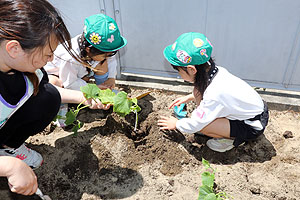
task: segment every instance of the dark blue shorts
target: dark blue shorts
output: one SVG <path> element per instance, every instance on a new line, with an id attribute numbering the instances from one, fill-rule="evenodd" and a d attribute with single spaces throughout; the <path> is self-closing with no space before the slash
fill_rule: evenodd
<path id="1" fill-rule="evenodd" d="M 263 128 L 262 130 L 256 130 L 251 126 L 247 124 L 243 121 L 237 120 L 229 120 L 230 124 L 230 137 L 233 137 L 234 139 L 234 146 L 237 146 L 243 143 L 243 142 L 250 141 L 255 139 L 264 132 L 266 125 L 267 127 L 269 117 L 268 108 L 266 102 L 264 102 L 264 111 L 259 115 L 258 115 L 251 119 L 248 119 L 253 121 L 256 120 L 260 120 L 261 124 L 262 124 Z"/>

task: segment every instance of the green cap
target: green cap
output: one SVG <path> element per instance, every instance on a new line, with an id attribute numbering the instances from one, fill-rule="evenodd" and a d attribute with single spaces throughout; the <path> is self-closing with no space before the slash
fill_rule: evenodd
<path id="1" fill-rule="evenodd" d="M 177 66 L 198 65 L 203 64 L 209 60 L 211 56 L 212 50 L 212 46 L 210 42 L 205 35 L 200 33 L 194 32 L 188 32 L 190 33 L 185 33 L 178 37 L 174 44 L 173 45 L 167 46 L 164 50 L 164 55 L 167 60 L 173 65 Z"/>
<path id="2" fill-rule="evenodd" d="M 118 50 L 125 46 L 127 44 L 127 40 L 123 37 L 120 34 L 120 32 L 116 23 L 115 20 L 108 16 L 103 14 L 98 14 L 87 17 L 84 22 L 84 36 L 89 43 L 96 48 L 104 52 L 110 52 Z"/>

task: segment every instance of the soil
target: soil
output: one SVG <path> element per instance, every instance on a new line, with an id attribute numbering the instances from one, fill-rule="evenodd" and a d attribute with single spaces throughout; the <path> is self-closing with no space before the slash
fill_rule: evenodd
<path id="1" fill-rule="evenodd" d="M 27 140 L 28 146 L 42 154 L 44 158 L 44 164 L 34 171 L 38 178 L 39 188 L 54 200 L 89 200 L 112 199 L 137 200 L 152 199 L 192 200 L 198 198 L 198 189 L 201 184 L 201 173 L 205 170 L 201 161 L 203 157 L 210 162 L 213 168 L 217 169 L 215 180 L 215 188 L 217 192 L 224 191 L 237 200 L 295 200 L 300 199 L 300 133 L 300 113 L 290 110 L 283 110 L 270 109 L 270 119 L 264 135 L 253 141 L 224 153 L 213 152 L 206 145 L 206 141 L 210 138 L 203 136 L 196 136 L 192 142 L 186 139 L 190 137 L 175 131 L 169 132 L 161 132 L 157 125 L 158 118 L 162 115 L 172 115 L 172 110 L 168 110 L 168 105 L 181 94 L 167 91 L 122 87 L 122 89 L 132 96 L 136 96 L 150 90 L 150 94 L 139 100 L 138 104 L 142 109 L 138 115 L 138 130 L 134 131 L 135 114 L 129 114 L 124 119 L 111 111 L 85 109 L 80 112 L 78 119 L 85 123 L 76 136 L 71 131 L 50 125 L 46 130 L 32 137 Z M 40 199 L 35 195 L 26 197 L 9 192 L 6 178 L 0 178 L 0 200 Z M 189 103 L 186 108 L 190 113 L 195 107 L 194 103 Z"/>

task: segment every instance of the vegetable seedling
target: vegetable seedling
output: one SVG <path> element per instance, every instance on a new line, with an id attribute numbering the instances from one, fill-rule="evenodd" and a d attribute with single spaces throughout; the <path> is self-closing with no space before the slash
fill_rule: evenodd
<path id="1" fill-rule="evenodd" d="M 99 89 L 97 85 L 95 84 L 87 84 L 87 85 L 80 88 L 84 95 L 86 99 L 92 99 L 96 101 L 98 99 L 104 104 L 111 104 L 113 107 L 113 112 L 114 112 L 123 117 L 127 115 L 132 112 L 136 114 L 135 128 L 137 126 L 137 122 L 138 120 L 137 113 L 142 109 L 138 106 L 137 102 L 137 98 L 129 98 L 127 93 L 123 91 L 118 92 L 117 94 L 111 90 L 109 89 L 103 90 Z M 65 117 L 58 116 L 58 118 L 65 118 L 65 123 L 67 126 L 70 125 L 75 125 L 72 129 L 75 135 L 82 126 L 84 124 L 75 118 L 78 116 L 79 111 L 89 106 L 90 105 L 81 106 L 85 102 L 81 102 L 77 107 L 76 109 L 71 109 L 68 113 L 67 111 L 66 117 Z"/>
<path id="2" fill-rule="evenodd" d="M 215 174 L 216 170 L 211 167 L 209 162 L 203 158 L 202 159 L 202 163 L 204 166 L 206 170 L 206 171 L 201 174 L 202 184 L 199 189 L 199 193 L 198 200 L 229 200 L 229 196 L 224 192 L 215 193 L 213 186 L 214 186 L 215 180 Z"/>

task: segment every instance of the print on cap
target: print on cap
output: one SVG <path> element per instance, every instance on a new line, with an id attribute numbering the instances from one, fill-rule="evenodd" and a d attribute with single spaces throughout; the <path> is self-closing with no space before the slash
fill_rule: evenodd
<path id="1" fill-rule="evenodd" d="M 202 49 L 200 52 L 200 53 L 203 57 L 204 54 L 207 58 L 208 56 L 206 53 L 206 49 Z"/>
<path id="2" fill-rule="evenodd" d="M 204 44 L 203 40 L 202 40 L 199 38 L 195 38 L 193 41 L 194 46 L 198 48 L 199 48 Z"/>
<path id="3" fill-rule="evenodd" d="M 101 40 L 101 36 L 97 33 L 93 32 L 94 33 L 90 34 L 90 38 L 89 38 L 92 43 L 96 45 L 99 44 L 100 44 Z"/>
<path id="4" fill-rule="evenodd" d="M 114 41 L 114 35 L 110 35 L 112 36 L 106 40 L 111 43 Z"/>
<path id="5" fill-rule="evenodd" d="M 116 29 L 116 25 L 115 27 L 114 23 L 110 23 L 109 26 L 109 30 L 113 30 L 112 31 Z"/>
<path id="6" fill-rule="evenodd" d="M 191 62 L 192 59 L 190 55 L 186 52 L 182 50 L 178 50 L 176 54 L 176 58 L 177 57 L 180 62 L 181 60 L 181 62 L 186 64 Z"/>

